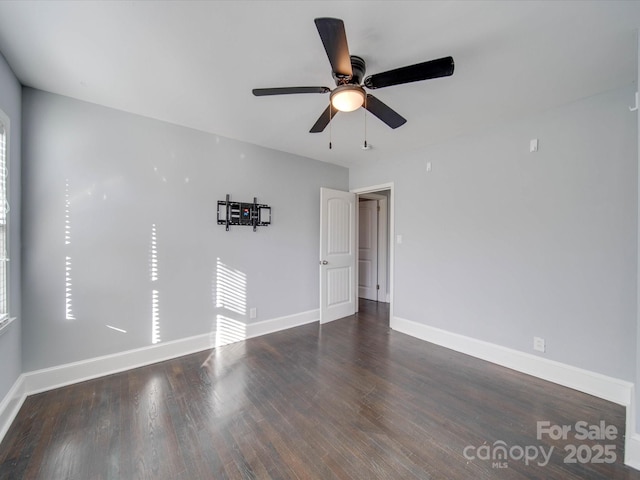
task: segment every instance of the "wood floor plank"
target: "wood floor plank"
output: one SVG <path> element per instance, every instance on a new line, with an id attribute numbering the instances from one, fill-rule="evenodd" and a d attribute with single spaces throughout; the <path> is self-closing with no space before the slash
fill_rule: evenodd
<path id="1" fill-rule="evenodd" d="M 361 300 L 359 314 L 324 325 L 310 324 L 28 397 L 0 446 L 0 480 L 123 479 L 277 479 L 281 480 L 378 479 L 609 479 L 640 480 L 640 473 L 623 465 L 625 410 L 620 406 L 389 330 L 387 305 Z M 577 421 L 614 426 L 618 433 L 614 440 L 589 440 L 537 438 L 536 422 L 575 426 Z M 548 463 L 518 457 L 517 448 L 503 463 L 481 455 L 498 445 L 549 451 Z M 566 462 L 568 445 L 580 446 L 582 455 L 591 455 L 607 443 L 615 455 L 615 463 L 587 461 Z"/>
<path id="2" fill-rule="evenodd" d="M 46 478 L 47 472 L 56 466 L 57 460 L 55 453 L 58 448 L 64 453 L 65 449 L 60 446 L 63 441 L 66 425 L 67 412 L 69 412 L 69 406 L 74 404 L 72 400 L 72 389 L 64 388 L 55 391 L 37 395 L 38 415 L 35 415 L 35 420 L 42 423 L 42 428 L 34 431 L 35 436 L 29 434 L 27 446 L 27 452 L 23 454 L 18 453 L 19 456 L 25 455 L 29 460 L 27 468 L 22 472 L 21 477 L 16 474 L 16 478 Z M 31 398 L 27 398 L 20 411 L 31 408 L 28 402 Z M 34 443 L 34 438 L 41 439 Z M 3 470 L 0 477 L 5 475 Z M 7 478 L 12 478 L 10 474 Z"/>

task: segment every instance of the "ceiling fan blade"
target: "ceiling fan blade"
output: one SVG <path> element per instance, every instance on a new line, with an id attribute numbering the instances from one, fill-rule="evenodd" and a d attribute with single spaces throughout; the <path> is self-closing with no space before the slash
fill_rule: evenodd
<path id="1" fill-rule="evenodd" d="M 333 18 L 315 18 L 315 23 L 322 41 L 333 71 L 338 77 L 350 77 L 353 75 L 350 56 L 349 52 L 344 24 L 342 20 Z"/>
<path id="2" fill-rule="evenodd" d="M 324 111 L 313 126 L 310 131 L 310 133 L 319 133 L 323 131 L 329 123 L 331 119 L 333 119 L 338 112 L 339 111 L 332 106 L 333 105 L 329 105 Z"/>
<path id="3" fill-rule="evenodd" d="M 273 95 L 294 94 L 319 93 L 329 93 L 331 90 L 327 87 L 279 87 L 275 88 L 260 88 L 252 90 L 253 95 L 258 96 L 267 96 Z"/>
<path id="4" fill-rule="evenodd" d="M 451 76 L 454 71 L 454 59 L 450 56 L 400 68 L 368 76 L 364 81 L 364 85 L 369 89 L 373 89 L 442 77 Z"/>
<path id="5" fill-rule="evenodd" d="M 367 93 L 367 99 L 365 105 L 366 109 L 377 117 L 391 128 L 394 129 L 399 127 L 404 124 L 407 120 L 385 104 L 372 95 Z"/>

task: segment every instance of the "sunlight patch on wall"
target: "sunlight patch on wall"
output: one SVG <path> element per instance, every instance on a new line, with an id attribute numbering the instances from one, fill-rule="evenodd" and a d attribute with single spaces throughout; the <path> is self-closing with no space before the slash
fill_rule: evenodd
<path id="1" fill-rule="evenodd" d="M 72 302 L 72 294 L 73 296 L 72 287 L 72 278 L 71 274 L 72 266 L 71 257 L 66 255 L 65 260 L 65 316 L 66 320 L 75 320 L 75 317 L 73 313 Z"/>
<path id="2" fill-rule="evenodd" d="M 216 308 L 224 308 L 241 315 L 246 315 L 246 276 L 243 272 L 233 269 L 221 262 L 220 258 L 217 259 L 216 274 L 217 278 L 216 283 Z"/>
<path id="3" fill-rule="evenodd" d="M 152 294 L 152 344 L 156 344 L 161 341 L 160 332 L 160 327 L 159 304 L 159 295 L 158 290 L 153 289 Z"/>
<path id="4" fill-rule="evenodd" d="M 127 331 L 123 329 L 114 326 L 108 325 L 104 325 L 108 328 L 121 333 L 127 333 Z"/>
<path id="5" fill-rule="evenodd" d="M 215 346 L 220 346 L 225 345 L 243 340 L 246 338 L 246 325 L 242 322 L 221 315 L 217 315 L 216 320 L 216 336 L 215 334 L 216 341 Z"/>
<path id="6" fill-rule="evenodd" d="M 160 329 L 159 292 L 157 286 L 159 276 L 158 267 L 157 228 L 155 222 L 151 227 L 150 254 L 149 263 L 150 277 L 153 287 L 151 293 L 151 308 L 152 312 L 151 319 L 151 341 L 153 345 L 161 342 Z"/>
<path id="7" fill-rule="evenodd" d="M 65 190 L 65 245 L 69 245 L 71 242 L 71 235 L 70 214 L 70 208 L 71 204 L 69 188 L 69 181 L 66 179 Z"/>
<path id="8" fill-rule="evenodd" d="M 64 237 L 64 241 L 66 253 L 65 258 L 65 320 L 75 320 L 75 316 L 73 312 L 73 293 L 72 270 L 72 259 L 69 251 L 71 244 L 71 206 L 69 181 L 68 178 L 65 182 L 65 216 Z"/>
<path id="9" fill-rule="evenodd" d="M 240 341 L 246 339 L 246 324 L 242 321 L 231 317 L 245 317 L 247 310 L 247 281 L 246 274 L 223 263 L 220 258 L 217 258 L 214 282 L 214 292 L 213 292 L 215 307 L 222 310 L 216 317 L 215 325 L 213 329 L 213 343 L 216 347 Z"/>

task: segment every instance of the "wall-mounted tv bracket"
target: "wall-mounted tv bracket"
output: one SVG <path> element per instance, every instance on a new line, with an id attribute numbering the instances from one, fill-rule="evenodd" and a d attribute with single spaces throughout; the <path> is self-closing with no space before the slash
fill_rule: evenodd
<path id="1" fill-rule="evenodd" d="M 217 202 L 217 224 L 226 226 L 228 232 L 231 225 L 238 225 L 253 226 L 254 233 L 257 226 L 268 226 L 271 222 L 271 207 L 267 205 L 257 203 L 257 198 L 254 196 L 253 203 L 239 202 L 230 202 L 230 194 L 226 194 L 226 200 Z"/>

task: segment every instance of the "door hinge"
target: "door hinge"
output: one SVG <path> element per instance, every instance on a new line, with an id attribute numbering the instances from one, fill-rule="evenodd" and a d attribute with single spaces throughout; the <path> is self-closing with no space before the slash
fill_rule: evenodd
<path id="1" fill-rule="evenodd" d="M 377 206 L 377 211 L 380 212 L 380 206 Z"/>
<path id="2" fill-rule="evenodd" d="M 380 286 L 378 285 L 376 285 L 376 289 L 379 290 L 380 288 Z"/>

